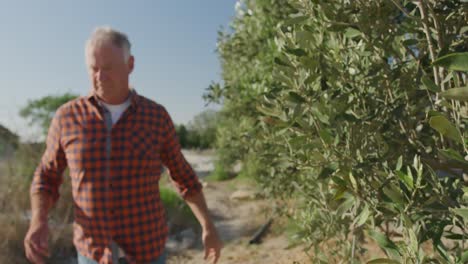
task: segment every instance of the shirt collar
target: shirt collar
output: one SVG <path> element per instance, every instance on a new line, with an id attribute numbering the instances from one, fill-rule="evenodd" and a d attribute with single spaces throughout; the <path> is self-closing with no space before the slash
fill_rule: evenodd
<path id="1" fill-rule="evenodd" d="M 130 107 L 135 108 L 138 106 L 139 100 L 139 96 L 134 88 L 130 88 L 130 103 L 131 101 Z M 99 101 L 96 94 L 95 94 L 94 90 L 91 90 L 86 97 L 89 101 L 93 101 L 95 103 L 99 104 Z"/>

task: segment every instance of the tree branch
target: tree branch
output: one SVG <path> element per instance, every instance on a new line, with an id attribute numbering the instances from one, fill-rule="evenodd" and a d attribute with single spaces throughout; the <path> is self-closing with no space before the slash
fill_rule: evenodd
<path id="1" fill-rule="evenodd" d="M 431 58 L 431 62 L 434 62 L 436 58 L 434 45 L 433 45 L 429 27 L 429 23 L 428 19 L 424 2 L 424 0 L 420 0 L 417 4 L 421 14 L 421 16 L 424 32 L 426 36 L 426 39 L 428 43 L 428 46 Z M 434 77 L 436 85 L 440 85 L 441 81 L 438 72 L 438 67 L 433 67 Z"/>
<path id="2" fill-rule="evenodd" d="M 408 18 L 413 19 L 417 21 L 420 21 L 420 19 L 416 17 L 411 15 L 402 5 L 401 7 L 401 4 L 395 0 L 390 0 L 397 8 L 405 14 Z"/>
<path id="3" fill-rule="evenodd" d="M 443 31 L 436 15 L 433 9 L 430 5 L 426 5 L 432 17 L 437 34 L 437 42 L 439 50 L 443 50 L 444 46 L 443 39 L 445 38 L 444 31 Z M 444 80 L 445 76 L 444 69 L 441 67 L 439 67 L 439 74 L 440 80 Z M 441 86 L 443 92 L 446 88 L 445 84 L 441 82 Z"/>

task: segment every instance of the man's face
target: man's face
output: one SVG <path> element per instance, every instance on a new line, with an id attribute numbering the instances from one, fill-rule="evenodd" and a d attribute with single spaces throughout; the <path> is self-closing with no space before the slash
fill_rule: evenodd
<path id="1" fill-rule="evenodd" d="M 129 75 L 133 69 L 133 58 L 131 55 L 127 62 L 125 61 L 124 54 L 122 49 L 110 43 L 102 42 L 101 43 L 91 44 L 88 48 L 86 54 L 86 60 L 89 76 L 95 91 L 99 95 L 103 95 L 122 92 L 124 89 L 128 89 L 128 85 Z"/>

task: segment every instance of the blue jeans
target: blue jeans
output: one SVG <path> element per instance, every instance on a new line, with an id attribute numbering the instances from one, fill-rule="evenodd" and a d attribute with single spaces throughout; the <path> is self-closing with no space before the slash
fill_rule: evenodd
<path id="1" fill-rule="evenodd" d="M 99 263 L 94 260 L 90 259 L 82 255 L 78 252 L 78 264 L 97 264 Z M 166 262 L 166 252 L 164 251 L 157 260 L 152 261 L 146 264 L 165 264 Z M 113 263 L 116 264 L 126 264 L 128 263 L 124 260 L 120 259 L 119 263 Z"/>

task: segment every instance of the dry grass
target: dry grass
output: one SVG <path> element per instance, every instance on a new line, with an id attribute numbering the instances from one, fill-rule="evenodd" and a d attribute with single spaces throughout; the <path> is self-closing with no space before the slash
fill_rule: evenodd
<path id="1" fill-rule="evenodd" d="M 25 257 L 23 241 L 29 226 L 30 206 L 29 190 L 31 175 L 27 176 L 19 175 L 19 171 L 26 171 L 15 169 L 25 165 L 20 159 L 12 159 L 0 162 L 0 233 L 3 239 L 0 242 L 0 263 L 29 263 Z M 72 231 L 71 222 L 73 221 L 72 210 L 73 203 L 71 193 L 70 181 L 68 176 L 64 176 L 64 183 L 60 188 L 61 197 L 50 215 L 50 219 L 49 226 L 51 230 L 49 244 L 52 256 L 48 261 L 52 263 L 59 263 L 59 260 L 75 255 L 72 240 Z M 28 151 L 27 155 L 31 154 L 31 160 L 40 156 L 38 153 L 29 153 Z M 31 163 L 29 159 L 29 167 Z"/>
<path id="2" fill-rule="evenodd" d="M 22 216 L 13 214 L 4 215 L 4 214 L 0 216 L 0 231 L 2 234 L 2 240 L 0 243 L 0 263 L 28 263 L 26 259 L 24 254 L 23 239 L 27 231 L 28 225 L 27 221 L 24 221 Z"/>

